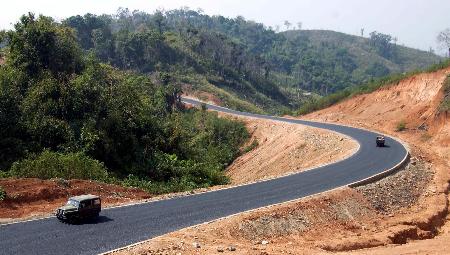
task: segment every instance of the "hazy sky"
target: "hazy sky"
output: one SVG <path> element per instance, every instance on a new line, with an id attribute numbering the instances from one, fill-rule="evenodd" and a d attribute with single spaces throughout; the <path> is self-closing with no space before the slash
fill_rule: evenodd
<path id="1" fill-rule="evenodd" d="M 295 1 L 281 0 L 188 0 L 148 0 L 144 1 L 130 0 L 45 0 L 37 1 L 12 0 L 2 3 L 0 13 L 0 29 L 10 29 L 21 15 L 30 11 L 38 14 L 42 14 L 59 19 L 78 14 L 84 14 L 88 12 L 96 14 L 114 14 L 119 7 L 126 7 L 132 10 L 137 9 L 148 12 L 152 12 L 159 7 L 167 10 L 186 6 L 194 9 L 201 8 L 207 14 L 214 15 L 218 14 L 229 17 L 243 16 L 247 19 L 263 23 L 268 26 L 274 26 L 279 25 L 284 28 L 283 24 L 286 19 L 293 24 L 303 22 L 303 29 L 326 29 L 359 35 L 361 28 L 365 28 L 365 35 L 374 30 L 398 37 L 399 43 L 408 46 L 427 50 L 431 47 L 440 50 L 436 42 L 436 37 L 439 32 L 450 26 L 450 0 L 299 0 Z"/>

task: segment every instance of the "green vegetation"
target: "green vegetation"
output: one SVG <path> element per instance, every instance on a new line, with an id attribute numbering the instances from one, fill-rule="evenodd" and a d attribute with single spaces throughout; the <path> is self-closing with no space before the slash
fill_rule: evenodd
<path id="1" fill-rule="evenodd" d="M 256 148 L 259 144 L 258 140 L 254 139 L 256 140 L 253 140 L 251 144 L 245 147 L 242 151 L 243 154 L 245 154 L 251 151 Z"/>
<path id="2" fill-rule="evenodd" d="M 192 85 L 194 90 L 212 93 L 222 99 L 227 106 L 237 109 L 282 114 L 297 108 L 311 98 L 305 91 L 324 96 L 368 82 L 372 79 L 394 73 L 400 73 L 426 67 L 439 61 L 440 57 L 433 54 L 396 45 L 393 37 L 373 31 L 369 39 L 330 31 L 290 31 L 279 33 L 261 24 L 246 20 L 242 16 L 232 19 L 219 16 L 210 16 L 185 8 L 151 14 L 138 11 L 131 12 L 127 9 L 120 9 L 116 15 L 104 15 L 98 16 L 89 14 L 67 18 L 63 23 L 75 29 L 77 34 L 77 39 L 84 50 L 93 52 L 97 58 L 118 68 L 149 74 L 167 71 L 176 82 Z"/>
<path id="3" fill-rule="evenodd" d="M 0 66 L 0 169 L 6 170 L 1 176 L 35 177 L 42 178 L 71 178 L 90 179 L 143 187 L 155 193 L 185 190 L 228 182 L 222 171 L 239 153 L 239 148 L 249 137 L 243 123 L 226 119 L 218 118 L 217 114 L 198 109 L 185 109 L 180 102 L 181 86 L 170 73 L 158 69 L 146 76 L 130 71 L 121 71 L 97 60 L 98 52 L 84 52 L 79 45 L 81 34 L 76 35 L 73 30 L 44 16 L 35 17 L 32 13 L 22 17 L 12 30 L 5 33 L 4 39 L 8 42 L 5 48 L 6 63 Z M 149 32 L 147 40 L 159 40 L 159 33 Z M 139 41 L 143 35 L 133 35 L 127 42 Z M 133 53 L 131 60 L 126 65 L 134 62 L 141 53 Z M 128 46 L 123 49 L 125 56 L 131 52 Z M 135 67 L 144 63 L 138 62 Z"/>
<path id="4" fill-rule="evenodd" d="M 0 201 L 4 200 L 5 198 L 6 200 L 7 195 L 6 191 L 3 189 L 4 188 L 0 186 Z"/>
<path id="5" fill-rule="evenodd" d="M 441 112 L 450 112 L 450 74 L 446 79 L 444 83 L 443 90 L 444 97 L 440 105 L 439 110 Z"/>
<path id="6" fill-rule="evenodd" d="M 401 121 L 397 124 L 396 129 L 396 131 L 400 132 L 406 129 L 406 123 L 405 121 Z"/>
<path id="7" fill-rule="evenodd" d="M 10 169 L 10 174 L 13 176 L 31 178 L 49 179 L 53 178 L 74 179 L 83 179 L 104 181 L 107 180 L 108 174 L 103 164 L 102 163 L 87 156 L 80 152 L 64 154 L 45 150 L 40 155 L 19 161 L 15 162 Z"/>
<path id="8" fill-rule="evenodd" d="M 351 87 L 335 93 L 319 98 L 313 98 L 308 101 L 301 106 L 297 112 L 298 115 L 302 115 L 306 114 L 322 109 L 329 107 L 337 103 L 349 98 L 362 94 L 367 94 L 372 92 L 382 87 L 391 85 L 396 84 L 402 80 L 422 72 L 417 70 L 407 73 L 390 75 L 382 78 L 377 79 L 363 85 Z M 450 66 L 450 60 L 447 60 L 431 66 L 423 72 L 434 72 L 443 68 Z"/>

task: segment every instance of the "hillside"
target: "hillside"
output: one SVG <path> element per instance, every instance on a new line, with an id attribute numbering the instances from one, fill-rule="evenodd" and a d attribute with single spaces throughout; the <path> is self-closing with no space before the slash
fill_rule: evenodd
<path id="1" fill-rule="evenodd" d="M 357 95 L 333 106 L 307 115 L 306 118 L 314 120 L 342 123 L 373 129 L 399 137 L 411 147 L 412 156 L 426 161 L 432 164 L 433 180 L 428 184 L 427 193 L 418 204 L 423 209 L 406 208 L 401 224 L 419 224 L 420 229 L 435 229 L 436 237 L 430 240 L 424 240 L 405 245 L 390 247 L 382 247 L 354 254 L 443 254 L 447 252 L 443 249 L 447 245 L 450 238 L 449 230 L 450 226 L 449 218 L 448 197 L 450 178 L 449 172 L 450 164 L 450 112 L 448 107 L 449 103 L 449 92 L 450 68 L 447 67 L 434 72 L 417 74 L 381 88 L 371 93 Z M 429 237 L 417 237 L 420 239 Z"/>
<path id="2" fill-rule="evenodd" d="M 138 11 L 131 12 L 127 9 L 120 9 L 116 15 L 95 15 L 73 16 L 62 22 L 76 30 L 78 39 L 83 49 L 91 51 L 101 60 L 119 68 L 149 74 L 167 72 L 180 84 L 196 91 L 202 91 L 217 97 L 222 104 L 237 109 L 255 111 L 259 109 L 273 113 L 284 113 L 296 108 L 310 97 L 310 91 L 313 95 L 325 95 L 367 82 L 373 78 L 393 73 L 409 71 L 419 68 L 423 68 L 440 61 L 440 57 L 433 54 L 405 47 L 394 45 L 391 37 L 378 33 L 368 39 L 330 31 L 290 31 L 278 33 L 264 25 L 239 17 L 232 19 L 221 16 L 210 16 L 187 9 L 181 9 L 151 14 Z"/>
<path id="3" fill-rule="evenodd" d="M 285 32 L 286 36 L 290 37 L 298 35 L 307 37 L 311 43 L 315 45 L 330 44 L 337 48 L 342 48 L 347 50 L 354 56 L 359 68 L 363 69 L 369 67 L 370 63 L 369 61 L 378 62 L 384 65 L 392 72 L 406 72 L 409 70 L 422 69 L 434 64 L 441 59 L 432 53 L 395 44 L 394 46 L 394 51 L 398 51 L 396 56 L 388 57 L 382 55 L 371 45 L 370 38 L 363 37 L 327 30 L 302 30 L 300 31 L 289 31 Z"/>
<path id="4" fill-rule="evenodd" d="M 360 83 L 367 82 L 369 78 L 384 76 L 393 73 L 401 73 L 416 70 L 423 69 L 434 64 L 441 59 L 432 53 L 414 49 L 399 45 L 391 44 L 391 48 L 386 53 L 380 52 L 376 46 L 372 44 L 370 37 L 368 38 L 350 35 L 338 32 L 325 30 L 303 30 L 299 31 L 288 31 L 284 34 L 289 38 L 302 37 L 306 38 L 312 45 L 321 49 L 326 48 L 334 49 L 347 52 L 351 57 L 355 68 L 351 73 L 351 79 L 348 84 L 359 85 L 354 82 Z"/>

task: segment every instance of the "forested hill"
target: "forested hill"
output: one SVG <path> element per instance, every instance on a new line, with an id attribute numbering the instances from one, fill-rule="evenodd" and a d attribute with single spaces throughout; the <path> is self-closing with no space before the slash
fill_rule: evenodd
<path id="1" fill-rule="evenodd" d="M 258 23 L 239 17 L 232 19 L 219 16 L 210 16 L 188 9 L 180 9 L 150 14 L 137 11 L 131 12 L 127 9 L 120 9 L 116 15 L 105 15 L 97 16 L 89 14 L 67 18 L 63 23 L 75 29 L 79 42 L 84 50 L 92 51 L 101 60 L 122 69 L 129 69 L 148 74 L 155 74 L 162 71 L 170 73 L 180 84 L 197 91 L 205 91 L 216 95 L 227 106 L 234 108 L 255 111 L 259 108 L 269 112 L 281 112 L 296 108 L 308 97 L 309 93 L 325 95 L 367 82 L 374 78 L 394 73 L 423 68 L 440 61 L 440 57 L 430 53 L 396 45 L 393 37 L 380 33 L 373 32 L 366 38 L 329 31 L 295 31 L 277 32 Z"/>
<path id="2" fill-rule="evenodd" d="M 423 69 L 432 65 L 441 60 L 439 57 L 432 53 L 402 46 L 394 43 L 386 43 L 395 39 L 391 37 L 377 32 L 372 33 L 369 38 L 355 36 L 333 31 L 325 30 L 301 30 L 299 31 L 290 31 L 284 32 L 285 36 L 291 39 L 298 37 L 307 39 L 314 46 L 320 48 L 333 48 L 343 50 L 349 53 L 356 67 L 352 72 L 354 79 L 359 80 L 366 78 L 385 76 L 391 73 L 400 73 L 418 69 Z M 365 74 L 360 77 L 357 76 L 361 74 Z"/>

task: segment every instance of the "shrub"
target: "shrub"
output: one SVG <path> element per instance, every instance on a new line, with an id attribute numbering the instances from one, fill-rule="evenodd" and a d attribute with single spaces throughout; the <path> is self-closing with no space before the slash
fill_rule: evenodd
<path id="1" fill-rule="evenodd" d="M 397 124 L 396 131 L 400 131 L 398 132 L 405 130 L 406 128 L 406 123 L 403 121 L 401 121 Z"/>
<path id="2" fill-rule="evenodd" d="M 130 175 L 120 183 L 123 185 L 121 186 L 138 188 L 148 192 L 151 194 L 161 194 L 177 192 L 187 191 L 195 189 L 201 187 L 207 187 L 205 186 L 199 186 L 193 182 L 188 180 L 185 176 L 180 179 L 173 179 L 166 182 L 154 181 L 147 179 L 140 178 L 134 175 Z"/>
<path id="3" fill-rule="evenodd" d="M 9 172 L 1 171 L 0 169 L 0 178 L 6 178 L 11 177 Z"/>
<path id="4" fill-rule="evenodd" d="M 10 170 L 10 175 L 18 177 L 36 178 L 47 179 L 54 178 L 75 179 L 106 180 L 108 176 L 107 170 L 101 162 L 91 158 L 80 152 L 63 154 L 46 150 L 39 155 L 16 162 L 12 166 Z"/>
<path id="5" fill-rule="evenodd" d="M 256 148 L 259 144 L 258 140 L 254 139 L 251 144 L 247 146 L 244 149 L 243 147 L 242 154 L 245 154 L 251 151 Z"/>
<path id="6" fill-rule="evenodd" d="M 0 201 L 1 201 L 5 199 L 6 199 L 7 195 L 5 189 L 4 191 L 3 187 L 0 186 Z"/>
<path id="7" fill-rule="evenodd" d="M 439 107 L 439 112 L 450 112 L 450 75 L 449 75 L 444 82 L 443 88 L 443 92 L 444 96 L 442 101 Z"/>

